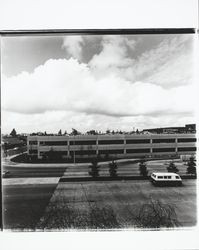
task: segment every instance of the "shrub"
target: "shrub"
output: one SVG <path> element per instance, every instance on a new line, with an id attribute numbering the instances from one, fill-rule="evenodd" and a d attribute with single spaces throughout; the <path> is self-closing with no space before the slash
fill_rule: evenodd
<path id="1" fill-rule="evenodd" d="M 140 175 L 141 175 L 145 177 L 148 175 L 148 172 L 145 161 L 143 160 L 142 160 L 139 165 L 139 167 Z"/>
<path id="2" fill-rule="evenodd" d="M 98 177 L 99 175 L 99 169 L 98 160 L 96 159 L 95 158 L 92 162 L 91 166 L 90 167 L 89 175 L 93 177 L 94 178 Z"/>
<path id="3" fill-rule="evenodd" d="M 167 171 L 173 173 L 178 173 L 179 171 L 177 167 L 176 166 L 173 161 L 171 162 L 170 163 L 168 167 L 167 166 Z"/>
<path id="4" fill-rule="evenodd" d="M 194 157 L 190 157 L 190 158 L 187 164 L 188 165 L 187 170 L 187 174 L 191 174 L 196 175 L 196 165 Z"/>
<path id="5" fill-rule="evenodd" d="M 109 164 L 109 169 L 110 177 L 117 177 L 117 164 L 114 160 L 110 163 Z"/>
<path id="6" fill-rule="evenodd" d="M 165 204 L 158 200 L 153 200 L 151 199 L 149 203 L 145 204 L 144 204 L 136 211 L 134 219 L 135 219 L 135 223 L 137 227 L 150 228 L 173 227 L 180 226 L 175 210 L 175 206 L 170 204 Z"/>

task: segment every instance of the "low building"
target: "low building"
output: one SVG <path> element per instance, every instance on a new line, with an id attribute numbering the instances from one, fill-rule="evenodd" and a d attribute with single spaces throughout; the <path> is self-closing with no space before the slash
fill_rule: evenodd
<path id="1" fill-rule="evenodd" d="M 143 132 L 147 132 L 157 134 L 163 134 L 161 133 L 168 134 L 183 133 L 181 134 L 190 133 L 196 133 L 196 124 L 188 124 L 183 127 L 166 127 L 158 128 L 144 129 Z"/>
<path id="2" fill-rule="evenodd" d="M 196 153 L 196 138 L 194 134 L 154 134 L 126 135 L 123 134 L 119 135 L 89 135 L 67 136 L 27 136 L 27 142 L 28 154 L 36 157 L 40 159 L 47 157 L 51 154 L 55 154 L 61 158 L 73 158 L 77 157 L 82 158 L 94 157 L 98 156 L 106 158 L 106 157 L 123 158 L 150 157 L 161 156 L 192 155 Z"/>

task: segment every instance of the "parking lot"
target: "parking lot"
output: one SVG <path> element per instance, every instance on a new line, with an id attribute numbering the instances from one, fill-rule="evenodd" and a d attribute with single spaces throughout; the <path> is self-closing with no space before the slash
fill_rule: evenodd
<path id="1" fill-rule="evenodd" d="M 97 208 L 97 210 L 101 211 L 105 208 L 110 209 L 112 218 L 114 215 L 114 221 L 112 226 L 110 222 L 110 228 L 135 228 L 134 219 L 134 212 L 143 204 L 147 204 L 152 199 L 161 201 L 164 204 L 169 204 L 175 207 L 176 213 L 179 221 L 182 227 L 194 226 L 196 223 L 196 189 L 194 180 L 185 180 L 182 187 L 155 187 L 148 181 L 123 181 L 101 182 L 69 183 L 59 183 L 46 209 L 43 217 L 38 225 L 39 227 L 49 229 L 57 228 L 61 229 L 68 228 L 87 228 L 91 227 L 89 217 L 90 213 L 93 208 Z M 72 214 L 73 221 L 69 222 L 62 218 L 68 214 Z"/>
<path id="2" fill-rule="evenodd" d="M 48 184 L 41 182 L 37 184 L 17 184 L 4 186 L 4 227 L 8 229 L 39 229 L 43 230 L 62 229 L 80 229 L 91 228 L 89 219 L 92 208 L 96 208 L 100 211 L 107 207 L 111 212 L 113 218 L 114 215 L 114 223 L 110 222 L 107 227 L 111 229 L 124 228 L 134 228 L 133 212 L 142 204 L 149 202 L 150 199 L 157 199 L 166 204 L 174 205 L 178 219 L 183 228 L 196 225 L 196 180 L 183 180 L 183 187 L 155 187 L 148 181 L 133 181 L 116 181 L 94 182 L 82 182 L 70 183 L 64 182 L 56 184 L 56 182 Z M 98 218 L 96 216 L 96 226 Z"/>
<path id="3" fill-rule="evenodd" d="M 196 208 L 196 180 L 183 180 L 183 187 L 154 187 L 149 180 L 132 180 L 98 181 L 96 182 L 91 180 L 87 182 L 83 181 L 79 182 L 75 181 L 67 182 L 67 176 L 88 176 L 88 165 L 62 166 L 53 168 L 48 166 L 34 166 L 18 165 L 5 167 L 11 172 L 11 178 L 3 179 L 3 220 L 5 229 L 20 230 L 42 230 L 95 229 L 124 229 L 135 228 L 134 215 L 141 205 L 149 203 L 151 199 L 158 200 L 164 204 L 169 204 L 174 207 L 181 227 L 191 227 L 196 225 L 196 219 L 197 215 Z M 118 175 L 139 175 L 138 164 L 126 163 L 119 163 Z M 147 162 L 149 173 L 153 171 L 165 172 L 169 162 L 161 161 Z M 186 172 L 186 166 L 178 161 L 177 165 L 181 173 Z M 101 175 L 107 175 L 108 171 L 105 163 L 101 168 Z M 64 178 L 66 181 L 59 181 Z"/>

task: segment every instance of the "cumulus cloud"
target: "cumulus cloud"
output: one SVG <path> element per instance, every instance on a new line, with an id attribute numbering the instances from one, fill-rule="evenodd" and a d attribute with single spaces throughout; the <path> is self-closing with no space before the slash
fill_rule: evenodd
<path id="1" fill-rule="evenodd" d="M 57 128 L 68 129 L 74 127 L 80 130 L 96 129 L 100 130 L 113 129 L 132 130 L 133 126 L 141 128 L 177 125 L 181 125 L 187 122 L 192 122 L 196 98 L 192 80 L 192 68 L 186 64 L 192 64 L 192 56 L 188 48 L 189 39 L 185 37 L 176 37 L 164 40 L 154 48 L 143 53 L 136 58 L 129 55 L 134 52 L 137 43 L 132 39 L 121 36 L 104 36 L 101 40 L 102 49 L 99 53 L 94 55 L 88 64 L 81 62 L 83 45 L 86 41 L 80 36 L 68 36 L 64 41 L 64 46 L 71 58 L 67 59 L 49 59 L 44 64 L 39 66 L 31 73 L 25 72 L 9 78 L 2 76 L 2 128 L 11 130 L 14 124 L 19 124 L 22 129 L 27 132 L 45 130 L 56 132 Z"/>
<path id="2" fill-rule="evenodd" d="M 81 60 L 82 56 L 82 46 L 84 43 L 83 37 L 82 36 L 78 36 L 74 35 L 75 36 L 66 36 L 64 39 L 62 46 L 68 53 L 68 54 L 74 58 L 79 59 L 77 60 Z"/>
<path id="3" fill-rule="evenodd" d="M 7 111 L 2 111 L 2 129 L 3 133 L 5 132 L 10 133 L 14 126 L 18 133 L 24 132 L 29 133 L 41 131 L 46 131 L 50 133 L 57 133 L 60 128 L 63 131 L 71 132 L 71 128 L 75 128 L 81 132 L 85 132 L 94 129 L 100 131 L 106 131 L 107 129 L 116 130 L 131 131 L 138 128 L 139 129 L 170 126 L 181 126 L 184 124 L 191 123 L 195 122 L 192 115 L 185 115 L 177 114 L 173 115 L 161 113 L 156 116 L 143 116 L 143 115 L 123 117 L 105 116 L 107 115 L 89 114 L 70 111 L 48 111 L 43 113 L 35 114 L 26 114 Z"/>
<path id="4" fill-rule="evenodd" d="M 128 49 L 134 50 L 136 45 L 136 44 L 135 40 L 129 40 L 127 37 L 123 36 L 104 36 L 101 42 L 102 48 L 101 52 L 98 54 L 94 55 L 92 59 L 90 60 L 89 65 L 95 73 L 98 76 L 106 74 L 106 75 L 112 73 L 116 73 L 117 68 L 124 68 L 128 67 L 132 64 L 133 60 L 128 57 Z"/>
<path id="5" fill-rule="evenodd" d="M 125 79 L 112 75 L 102 78 L 96 80 L 88 66 L 71 58 L 70 60 L 63 59 L 47 61 L 44 65 L 38 67 L 32 74 L 25 72 L 9 79 L 4 78 L 2 84 L 2 108 L 9 111 L 21 113 L 43 113 L 47 111 L 58 110 L 70 110 L 78 112 L 84 112 L 90 114 L 104 114 L 112 116 L 124 116 L 153 114 L 159 112 L 173 113 L 192 112 L 193 103 L 184 101 L 187 95 L 192 95 L 192 85 L 177 87 L 179 88 L 166 89 L 151 83 L 137 82 L 133 84 Z"/>

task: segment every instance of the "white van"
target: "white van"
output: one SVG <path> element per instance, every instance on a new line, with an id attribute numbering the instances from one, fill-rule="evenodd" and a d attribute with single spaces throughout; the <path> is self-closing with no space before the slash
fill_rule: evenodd
<path id="1" fill-rule="evenodd" d="M 152 173 L 151 176 L 151 181 L 154 185 L 165 186 L 181 186 L 182 184 L 182 180 L 180 176 L 178 174 L 174 173 L 159 173 L 155 172 L 157 173 Z"/>

